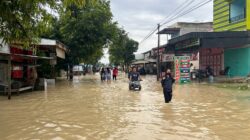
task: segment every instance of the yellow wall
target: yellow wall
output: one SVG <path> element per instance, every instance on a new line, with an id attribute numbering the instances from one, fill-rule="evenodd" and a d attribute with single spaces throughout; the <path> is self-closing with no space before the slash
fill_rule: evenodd
<path id="1" fill-rule="evenodd" d="M 250 0 L 247 0 L 247 8 L 246 6 L 247 10 L 246 14 L 247 18 L 247 30 L 250 30 Z"/>
<path id="2" fill-rule="evenodd" d="M 229 17 L 230 17 L 229 13 L 230 8 L 229 7 L 229 0 L 214 0 L 214 20 L 213 25 L 214 31 L 241 31 L 250 30 L 250 0 L 246 0 L 247 4 L 246 19 L 243 19 L 237 22 L 231 23 L 229 21 Z"/>

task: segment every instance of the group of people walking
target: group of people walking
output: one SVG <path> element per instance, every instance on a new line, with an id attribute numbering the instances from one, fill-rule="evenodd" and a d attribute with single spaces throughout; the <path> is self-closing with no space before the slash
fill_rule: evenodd
<path id="1" fill-rule="evenodd" d="M 118 68 L 114 67 L 116 68 L 113 68 L 113 71 L 111 68 L 107 67 L 108 68 L 102 68 L 100 72 L 101 77 L 101 81 L 104 82 L 104 81 L 111 82 L 111 77 L 113 77 L 113 80 L 117 80 L 118 72 Z"/>

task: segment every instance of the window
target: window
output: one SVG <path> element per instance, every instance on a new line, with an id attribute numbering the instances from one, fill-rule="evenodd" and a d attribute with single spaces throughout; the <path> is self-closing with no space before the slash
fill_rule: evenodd
<path id="1" fill-rule="evenodd" d="M 246 0 L 233 0 L 230 4 L 230 17 L 229 21 L 232 22 L 237 22 L 241 20 L 246 18 Z"/>

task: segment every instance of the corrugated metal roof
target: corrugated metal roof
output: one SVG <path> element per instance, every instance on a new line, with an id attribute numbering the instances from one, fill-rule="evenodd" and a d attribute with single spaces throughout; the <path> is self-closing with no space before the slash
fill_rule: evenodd
<path id="1" fill-rule="evenodd" d="M 169 40 L 169 44 L 171 45 L 177 43 L 181 41 L 187 40 L 193 38 L 201 38 L 199 39 L 208 38 L 212 38 L 216 39 L 223 38 L 250 38 L 250 31 L 228 31 L 224 32 L 194 32 L 188 33 L 184 35 L 174 38 Z"/>
<path id="2" fill-rule="evenodd" d="M 166 28 L 162 30 L 157 33 L 158 34 L 172 34 L 180 32 L 180 28 Z"/>

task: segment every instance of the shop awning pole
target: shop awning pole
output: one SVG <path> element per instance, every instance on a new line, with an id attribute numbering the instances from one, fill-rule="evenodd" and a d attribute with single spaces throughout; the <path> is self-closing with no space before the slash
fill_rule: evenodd
<path id="1" fill-rule="evenodd" d="M 8 66 L 7 64 L 8 70 L 7 68 L 8 72 L 7 74 L 9 75 L 7 75 L 8 83 L 8 98 L 10 101 L 11 97 L 11 58 L 9 55 L 8 60 Z"/>

